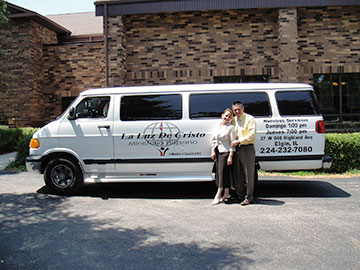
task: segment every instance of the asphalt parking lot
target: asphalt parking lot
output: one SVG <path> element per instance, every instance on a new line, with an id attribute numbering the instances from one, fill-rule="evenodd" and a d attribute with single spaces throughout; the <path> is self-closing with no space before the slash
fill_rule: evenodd
<path id="1" fill-rule="evenodd" d="M 360 269 L 360 178 L 303 179 L 287 177 L 260 177 L 259 194 L 257 202 L 245 207 L 236 204 L 228 205 L 222 204 L 214 206 L 210 204 L 216 188 L 210 183 L 169 183 L 85 185 L 76 196 L 58 196 L 50 194 L 44 185 L 42 176 L 25 173 L 12 173 L 0 172 L 0 269 Z"/>

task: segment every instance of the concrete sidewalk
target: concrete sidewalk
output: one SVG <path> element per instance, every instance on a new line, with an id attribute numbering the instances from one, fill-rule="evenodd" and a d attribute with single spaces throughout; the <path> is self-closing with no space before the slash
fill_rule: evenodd
<path id="1" fill-rule="evenodd" d="M 11 152 L 13 153 L 3 154 L 5 155 L 0 155 L 0 170 L 6 169 L 5 168 L 9 162 L 13 161 L 15 159 L 16 153 L 17 152 Z"/>

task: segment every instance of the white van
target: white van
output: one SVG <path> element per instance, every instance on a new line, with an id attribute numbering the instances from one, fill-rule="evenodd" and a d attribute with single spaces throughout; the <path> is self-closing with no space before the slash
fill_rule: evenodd
<path id="1" fill-rule="evenodd" d="M 245 111 L 256 118 L 257 129 L 255 146 L 257 163 L 257 168 L 268 171 L 309 170 L 331 167 L 331 157 L 324 156 L 325 134 L 323 118 L 318 109 L 315 95 L 311 86 L 304 84 L 268 84 L 213 84 L 129 87 L 97 89 L 84 91 L 58 119 L 46 125 L 34 134 L 30 144 L 30 155 L 26 161 L 28 171 L 37 171 L 43 174 L 47 187 L 58 193 L 71 193 L 77 190 L 83 182 L 115 182 L 208 181 L 212 181 L 210 150 L 210 144 L 212 133 L 219 123 L 221 115 L 225 108 L 231 108 L 233 102 L 239 100 L 245 105 Z"/>

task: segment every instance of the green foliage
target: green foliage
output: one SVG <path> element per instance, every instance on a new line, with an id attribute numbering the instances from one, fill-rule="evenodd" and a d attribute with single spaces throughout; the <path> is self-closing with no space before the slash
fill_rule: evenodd
<path id="1" fill-rule="evenodd" d="M 4 0 L 0 0 L 0 25 L 8 21 L 8 18 L 5 16 L 8 14 L 7 11 L 7 5 L 5 1 Z"/>
<path id="2" fill-rule="evenodd" d="M 16 146 L 19 139 L 22 135 L 22 130 L 20 129 L 0 129 L 0 154 L 2 154 L 12 152 L 14 151 Z"/>
<path id="3" fill-rule="evenodd" d="M 21 132 L 22 130 L 22 135 L 31 135 L 35 133 L 39 128 L 34 128 L 28 127 L 26 128 L 20 128 Z"/>
<path id="4" fill-rule="evenodd" d="M 356 133 L 342 134 L 333 133 L 331 134 L 326 134 L 325 154 L 330 156 L 333 158 L 333 162 L 332 167 L 328 170 L 329 172 L 342 173 L 349 171 L 356 170 L 360 170 L 360 133 Z"/>
<path id="5" fill-rule="evenodd" d="M 11 128 L 9 129 L 0 129 L 0 153 L 2 154 L 16 151 L 17 153 L 14 161 L 13 161 L 7 165 L 6 169 L 16 169 L 25 170 L 25 159 L 29 154 L 29 143 L 31 139 L 32 135 L 37 129 L 35 128 Z"/>
<path id="6" fill-rule="evenodd" d="M 22 136 L 21 136 L 16 147 L 16 151 L 17 153 L 14 161 L 10 162 L 7 166 L 6 169 L 14 169 L 25 170 L 25 160 L 26 158 L 29 154 L 29 144 L 32 137 L 32 134 L 26 134 Z"/>

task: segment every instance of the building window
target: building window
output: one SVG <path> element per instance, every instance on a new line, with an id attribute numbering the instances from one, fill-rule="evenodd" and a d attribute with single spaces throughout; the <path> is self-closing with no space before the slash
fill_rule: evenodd
<path id="1" fill-rule="evenodd" d="M 269 76 L 267 75 L 251 75 L 247 76 L 215 76 L 214 79 L 214 83 L 265 83 L 269 82 Z"/>
<path id="2" fill-rule="evenodd" d="M 77 97 L 62 97 L 62 112 L 64 112 L 70 105 L 75 99 Z"/>
<path id="3" fill-rule="evenodd" d="M 319 100 L 320 109 L 323 115 L 325 120 L 328 124 L 333 123 L 348 123 L 349 128 L 357 126 L 360 129 L 360 73 L 343 73 L 339 74 L 314 74 L 313 80 L 314 82 L 314 88 Z"/>

